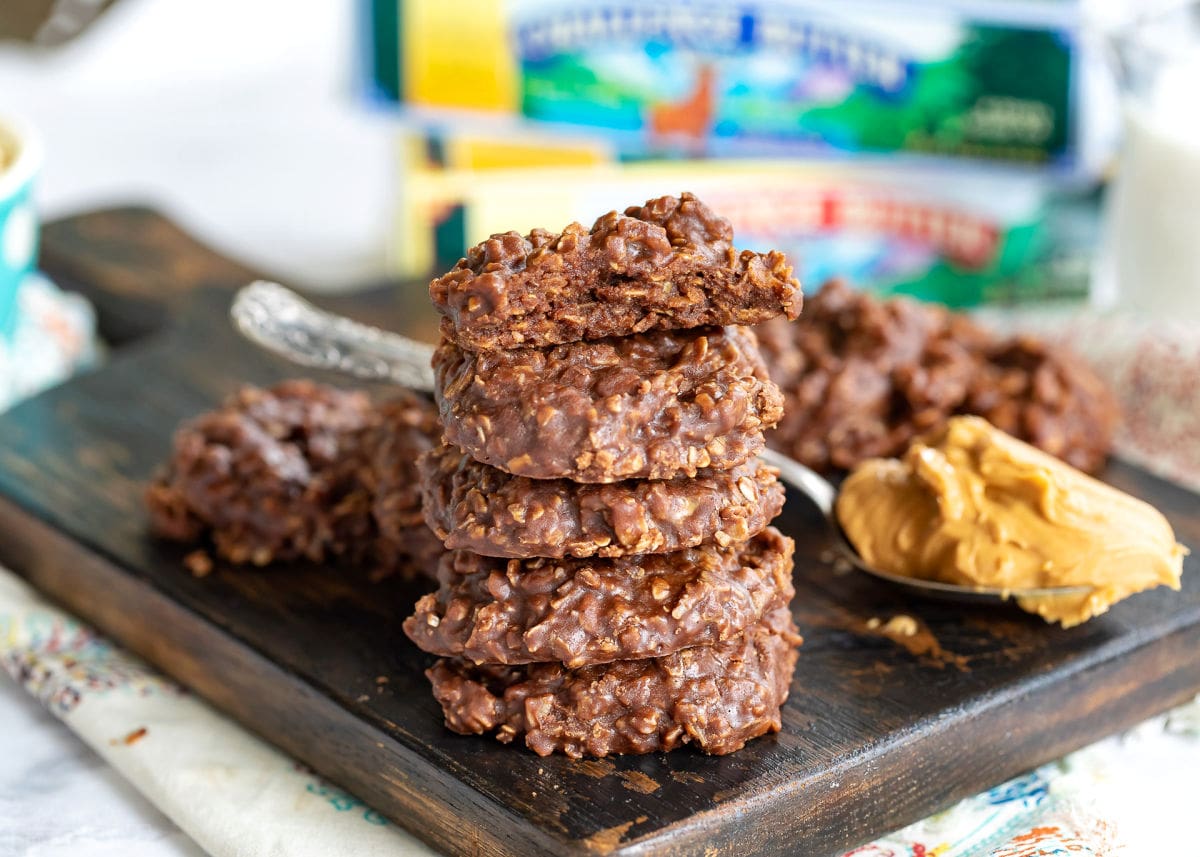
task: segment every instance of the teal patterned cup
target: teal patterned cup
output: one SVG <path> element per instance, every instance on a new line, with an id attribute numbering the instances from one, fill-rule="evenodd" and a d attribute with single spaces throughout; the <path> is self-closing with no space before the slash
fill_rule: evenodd
<path id="1" fill-rule="evenodd" d="M 37 254 L 38 224 L 32 201 L 32 184 L 41 165 L 41 150 L 35 134 L 26 123 L 16 118 L 0 115 L 0 344 L 10 341 L 15 329 L 20 286 L 34 269 Z"/>

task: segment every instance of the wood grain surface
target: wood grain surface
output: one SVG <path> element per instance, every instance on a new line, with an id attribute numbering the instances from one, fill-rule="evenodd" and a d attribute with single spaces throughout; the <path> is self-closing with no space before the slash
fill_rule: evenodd
<path id="1" fill-rule="evenodd" d="M 45 234 L 45 266 L 99 301 L 106 324 L 124 344 L 105 366 L 0 416 L 0 558 L 52 597 L 198 692 L 249 728 L 356 794 L 435 847 L 454 854 L 836 854 L 1187 699 L 1200 688 L 1200 594 L 1195 555 L 1187 560 L 1182 594 L 1158 591 L 1135 597 L 1080 628 L 1062 631 L 1010 608 L 974 608 L 912 599 L 867 577 L 835 571 L 828 561 L 829 540 L 813 507 L 791 495 L 779 526 L 797 540 L 795 617 L 806 638 L 779 733 L 728 757 L 710 758 L 693 751 L 577 763 L 446 731 L 422 673 L 430 660 L 407 641 L 399 625 L 419 593 L 395 581 L 372 583 L 356 571 L 300 565 L 252 571 L 222 567 L 201 580 L 182 570 L 182 549 L 149 538 L 141 501 L 144 483 L 167 454 L 174 425 L 215 403 L 243 382 L 267 383 L 299 373 L 240 341 L 225 322 L 230 290 L 253 273 L 209 252 L 151 211 L 118 209 L 50 225 Z M 1200 547 L 1200 498 L 1124 464 L 1113 463 L 1104 478 L 1162 508 L 1184 543 Z M 396 289 L 338 302 L 361 317 L 409 330 L 428 330 L 419 287 L 405 301 Z M 919 619 L 920 633 L 896 642 L 867 623 L 903 613 Z"/>

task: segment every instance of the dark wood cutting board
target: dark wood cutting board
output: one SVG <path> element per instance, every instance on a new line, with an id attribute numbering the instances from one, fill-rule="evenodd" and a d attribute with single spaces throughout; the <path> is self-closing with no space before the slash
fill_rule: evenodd
<path id="1" fill-rule="evenodd" d="M 253 273 L 205 249 L 153 212 L 126 208 L 50 224 L 44 239 L 44 265 L 58 280 L 95 298 L 105 330 L 119 343 L 107 365 L 0 416 L 0 559 L 55 599 L 193 689 L 255 732 L 347 788 L 438 849 L 457 854 L 836 854 L 1187 699 L 1200 688 L 1200 584 L 1195 556 L 1189 558 L 1181 595 L 1161 590 L 1135 597 L 1083 627 L 1065 632 L 1010 608 L 977 609 L 914 599 L 859 575 L 836 573 L 824 559 L 829 541 L 812 506 L 792 495 L 779 525 L 797 540 L 795 616 L 806 638 L 779 735 L 756 741 L 740 753 L 715 759 L 690 751 L 577 763 L 446 731 L 422 673 L 429 660 L 408 642 L 399 628 L 418 592 L 394 581 L 370 584 L 361 573 L 302 566 L 256 571 L 223 568 L 200 580 L 182 570 L 180 549 L 148 538 L 141 500 L 143 484 L 167 454 L 174 425 L 217 402 L 242 382 L 266 383 L 301 373 L 240 341 L 225 321 L 230 291 Z M 1117 461 L 1104 478 L 1162 508 L 1185 543 L 1200 547 L 1200 498 Z M 430 329 L 420 287 L 406 303 L 396 288 L 335 302 L 342 311 L 408 331 Z M 903 612 L 921 620 L 921 632 L 900 645 L 867 625 Z"/>

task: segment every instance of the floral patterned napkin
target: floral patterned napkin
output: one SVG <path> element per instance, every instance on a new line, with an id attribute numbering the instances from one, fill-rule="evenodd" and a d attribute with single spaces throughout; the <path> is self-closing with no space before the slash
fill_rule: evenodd
<path id="1" fill-rule="evenodd" d="M 428 855 L 429 849 L 358 800 L 250 734 L 182 688 L 80 622 L 47 604 L 17 576 L 0 567 L 0 666 L 206 850 L 215 855 L 288 855 L 322 857 L 345 855 Z"/>

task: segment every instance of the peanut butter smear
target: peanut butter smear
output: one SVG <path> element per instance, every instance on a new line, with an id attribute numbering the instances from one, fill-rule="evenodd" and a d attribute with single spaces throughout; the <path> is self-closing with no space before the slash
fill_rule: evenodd
<path id="1" fill-rule="evenodd" d="M 1021 608 L 1071 628 L 1107 610 L 1110 605 L 1135 593 L 1163 584 L 1178 591 L 1186 548 L 1176 542 L 1172 528 L 1163 515 L 1148 504 L 1088 476 L 1061 461 L 1000 431 L 980 417 L 954 417 L 941 432 L 914 443 L 901 459 L 873 459 L 862 463 L 844 482 L 836 504 L 837 517 L 846 535 L 867 564 L 887 573 L 946 582 L 1018 590 L 1027 588 L 1088 585 L 1094 588 L 1087 593 L 1017 598 Z"/>

